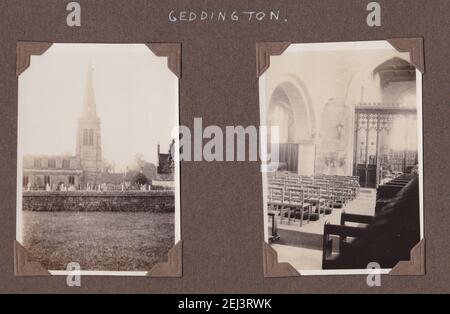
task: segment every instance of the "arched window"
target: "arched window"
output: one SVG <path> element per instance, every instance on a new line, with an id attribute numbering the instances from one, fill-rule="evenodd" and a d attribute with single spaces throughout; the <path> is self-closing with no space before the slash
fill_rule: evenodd
<path id="1" fill-rule="evenodd" d="M 54 159 L 49 159 L 48 162 L 48 168 L 54 169 L 55 167 L 56 169 L 56 160 Z"/>
<path id="2" fill-rule="evenodd" d="M 65 169 L 69 169 L 70 167 L 70 161 L 69 159 L 66 159 L 62 160 L 62 168 Z"/>
<path id="3" fill-rule="evenodd" d="M 34 162 L 34 168 L 41 168 L 41 159 L 35 159 Z"/>

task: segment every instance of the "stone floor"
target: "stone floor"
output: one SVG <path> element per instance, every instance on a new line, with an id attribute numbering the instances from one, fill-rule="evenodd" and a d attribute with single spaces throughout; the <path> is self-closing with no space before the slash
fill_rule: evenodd
<path id="1" fill-rule="evenodd" d="M 297 269 L 302 270 L 320 270 L 322 261 L 322 238 L 324 225 L 328 222 L 332 224 L 340 224 L 340 218 L 342 212 L 366 215 L 374 215 L 376 199 L 376 189 L 360 189 L 360 193 L 356 199 L 350 202 L 342 209 L 334 209 L 332 214 L 323 216 L 317 221 L 308 223 L 304 222 L 302 227 L 299 221 L 291 221 L 289 225 L 285 219 L 282 223 L 278 222 L 278 232 L 281 238 L 271 246 L 278 252 L 278 258 L 280 262 L 288 262 Z"/>
<path id="2" fill-rule="evenodd" d="M 272 247 L 277 251 L 278 255 L 278 262 L 287 262 L 292 265 L 295 269 L 300 270 L 315 270 L 320 269 L 321 265 L 322 257 L 322 251 L 310 249 L 293 247 L 284 245 L 276 244 L 272 244 Z"/>

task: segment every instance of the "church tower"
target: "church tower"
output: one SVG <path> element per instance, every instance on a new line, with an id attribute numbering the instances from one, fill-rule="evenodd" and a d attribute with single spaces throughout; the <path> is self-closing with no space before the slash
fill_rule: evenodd
<path id="1" fill-rule="evenodd" d="M 82 113 L 78 120 L 77 137 L 77 157 L 79 158 L 81 167 L 83 171 L 81 182 L 83 188 L 88 184 L 98 184 L 102 165 L 101 132 L 101 126 L 100 119 L 97 115 L 93 84 L 91 64 L 89 66 L 87 74 L 86 87 L 83 104 Z"/>

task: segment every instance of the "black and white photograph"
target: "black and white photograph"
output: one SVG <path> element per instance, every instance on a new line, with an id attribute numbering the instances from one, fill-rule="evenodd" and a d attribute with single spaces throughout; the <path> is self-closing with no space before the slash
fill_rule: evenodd
<path id="1" fill-rule="evenodd" d="M 26 250 L 31 260 L 40 264 L 52 274 L 65 274 L 68 265 L 78 264 L 82 274 L 143 276 L 157 264 L 167 262 L 169 250 L 180 240 L 179 170 L 174 132 L 179 123 L 179 78 L 167 67 L 167 57 L 156 56 L 145 44 L 62 44 L 54 43 L 44 54 L 31 56 L 30 66 L 19 76 L 18 97 L 17 240 Z"/>
<path id="2" fill-rule="evenodd" d="M 410 261 L 410 251 L 423 239 L 422 172 L 422 73 L 412 64 L 409 52 L 399 52 L 387 41 L 354 42 L 305 44 L 291 44 L 280 56 L 270 56 L 270 68 L 259 78 L 261 124 L 277 128 L 277 137 L 268 137 L 269 147 L 278 147 L 278 164 L 269 172 L 262 172 L 265 240 L 277 253 L 279 262 L 288 262 L 302 275 L 368 274 L 374 267 L 387 274 L 401 261 Z"/>

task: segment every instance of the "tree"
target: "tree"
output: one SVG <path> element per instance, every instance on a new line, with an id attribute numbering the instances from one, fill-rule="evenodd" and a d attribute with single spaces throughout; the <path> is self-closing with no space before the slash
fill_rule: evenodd
<path id="1" fill-rule="evenodd" d="M 142 185 L 149 184 L 149 181 L 147 177 L 142 173 L 138 173 L 133 177 L 132 184 L 135 185 Z"/>

